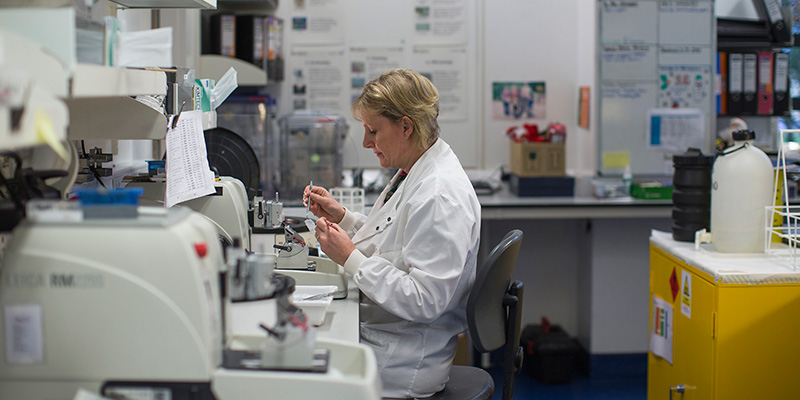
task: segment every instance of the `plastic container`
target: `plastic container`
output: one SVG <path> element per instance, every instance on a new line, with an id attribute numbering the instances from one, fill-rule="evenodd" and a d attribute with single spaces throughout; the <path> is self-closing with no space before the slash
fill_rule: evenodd
<path id="1" fill-rule="evenodd" d="M 331 285 L 322 285 L 318 286 L 308 285 L 297 285 L 292 300 L 293 304 L 302 309 L 311 324 L 315 326 L 319 326 L 324 322 L 327 310 L 331 304 L 333 299 L 333 292 L 337 290 L 337 286 Z M 310 296 L 330 294 L 319 298 L 309 298 Z"/>
<path id="2" fill-rule="evenodd" d="M 364 213 L 365 207 L 365 198 L 364 189 L 359 188 L 335 187 L 329 189 L 331 194 L 341 205 L 354 212 Z"/>
<path id="3" fill-rule="evenodd" d="M 297 110 L 278 119 L 280 130 L 280 173 L 276 187 L 280 192 L 285 204 L 301 203 L 303 190 L 312 181 L 317 185 L 328 188 L 340 186 L 342 181 L 343 145 L 348 129 L 345 117 L 323 110 Z"/>
<path id="4" fill-rule="evenodd" d="M 622 179 L 616 178 L 594 178 L 592 181 L 592 193 L 597 198 L 618 198 L 630 196 L 630 190 L 629 183 Z"/>
<path id="5" fill-rule="evenodd" d="M 768 156 L 754 145 L 755 133 L 751 130 L 733 131 L 734 145 L 719 155 L 714 163 L 712 174 L 711 207 L 711 224 L 712 242 L 717 251 L 729 253 L 763 253 L 765 248 L 765 219 L 766 207 L 772 205 L 773 166 Z"/>
<path id="6" fill-rule="evenodd" d="M 520 343 L 525 353 L 523 365 L 529 376 L 544 384 L 563 384 L 571 382 L 575 375 L 580 347 L 576 340 L 572 338 L 558 325 L 551 325 L 544 317 L 541 325 L 527 325 L 523 330 L 520 336 Z"/>
<path id="7" fill-rule="evenodd" d="M 633 178 L 632 171 L 630 165 L 627 165 L 624 170 L 622 178 L 625 185 L 625 192 L 629 195 L 630 195 L 632 186 L 633 184 Z"/>
<path id="8" fill-rule="evenodd" d="M 135 206 L 139 206 L 139 200 L 144 190 L 140 188 L 122 188 L 120 189 L 89 189 L 76 191 L 76 195 L 82 207 L 101 206 L 110 206 L 114 205 L 125 206 L 123 205 Z"/>
<path id="9" fill-rule="evenodd" d="M 634 183 L 631 188 L 631 197 L 638 199 L 651 200 L 668 200 L 672 198 L 674 187 L 670 184 L 665 184 L 655 181 L 657 182 L 650 182 Z"/>
<path id="10" fill-rule="evenodd" d="M 672 234 L 674 240 L 693 242 L 696 231 L 703 229 L 710 230 L 711 171 L 714 160 L 713 156 L 704 156 L 699 149 L 691 148 L 684 154 L 673 156 L 674 173 L 673 178 L 673 188 L 671 196 L 673 202 L 672 219 L 673 217 Z"/>

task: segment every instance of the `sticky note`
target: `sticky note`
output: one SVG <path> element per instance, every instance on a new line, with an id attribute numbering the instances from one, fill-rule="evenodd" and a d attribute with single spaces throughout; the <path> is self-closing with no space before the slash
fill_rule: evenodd
<path id="1" fill-rule="evenodd" d="M 604 152 L 602 156 L 602 164 L 604 169 L 614 169 L 616 168 L 620 169 L 624 168 L 630 164 L 630 152 Z"/>

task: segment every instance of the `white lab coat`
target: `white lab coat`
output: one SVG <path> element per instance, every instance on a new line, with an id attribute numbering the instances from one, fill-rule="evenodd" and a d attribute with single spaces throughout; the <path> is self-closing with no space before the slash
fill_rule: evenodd
<path id="1" fill-rule="evenodd" d="M 480 232 L 480 205 L 474 190 L 456 155 L 440 137 L 417 161 L 389 201 L 383 204 L 386 193 L 398 178 L 399 172 L 385 188 L 368 216 L 348 211 L 340 224 L 350 235 L 356 248 L 344 265 L 361 291 L 361 342 L 373 347 L 382 379 L 384 397 L 402 398 L 430 396 L 444 387 L 456 349 L 457 335 L 467 329 L 465 308 L 469 291 L 474 283 Z"/>

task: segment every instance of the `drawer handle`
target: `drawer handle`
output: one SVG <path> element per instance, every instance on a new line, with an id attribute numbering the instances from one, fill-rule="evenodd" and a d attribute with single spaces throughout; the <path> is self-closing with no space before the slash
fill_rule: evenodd
<path id="1" fill-rule="evenodd" d="M 678 384 L 678 385 L 670 387 L 669 398 L 671 400 L 673 399 L 673 392 L 678 392 L 676 393 L 684 394 L 686 389 L 696 389 L 696 387 L 694 386 L 690 386 L 683 384 Z"/>

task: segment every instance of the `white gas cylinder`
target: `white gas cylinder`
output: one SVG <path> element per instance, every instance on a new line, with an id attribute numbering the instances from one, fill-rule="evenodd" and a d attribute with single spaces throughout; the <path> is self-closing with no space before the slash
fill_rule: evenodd
<path id="1" fill-rule="evenodd" d="M 712 242 L 717 251 L 729 253 L 763 253 L 765 245 L 765 207 L 773 204 L 773 164 L 764 152 L 752 144 L 756 134 L 751 130 L 741 130 L 733 133 L 734 144 L 717 157 L 713 165 L 712 178 L 710 227 L 712 235 Z"/>

